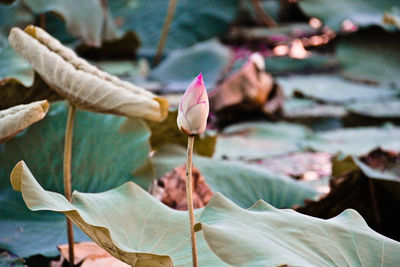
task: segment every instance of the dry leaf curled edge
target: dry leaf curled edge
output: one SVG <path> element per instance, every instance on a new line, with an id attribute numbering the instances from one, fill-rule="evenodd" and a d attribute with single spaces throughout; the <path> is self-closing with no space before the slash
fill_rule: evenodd
<path id="1" fill-rule="evenodd" d="M 38 101 L 27 104 L 20 105 L 12 107 L 8 109 L 0 111 L 0 144 L 4 142 L 13 137 L 26 128 L 32 124 L 44 118 L 49 108 L 49 104 L 47 100 L 41 100 L 43 101 Z"/>
<path id="2" fill-rule="evenodd" d="M 33 67 L 52 88 L 79 108 L 95 112 L 107 113 L 135 118 L 141 118 L 158 121 L 162 120 L 167 116 L 168 108 L 168 103 L 165 99 L 161 98 L 142 88 L 133 85 L 107 73 L 90 64 L 85 60 L 78 57 L 72 49 L 64 46 L 56 39 L 40 28 L 32 26 L 28 26 L 24 31 L 18 28 L 13 28 L 9 36 L 9 40 L 14 49 L 30 63 Z"/>

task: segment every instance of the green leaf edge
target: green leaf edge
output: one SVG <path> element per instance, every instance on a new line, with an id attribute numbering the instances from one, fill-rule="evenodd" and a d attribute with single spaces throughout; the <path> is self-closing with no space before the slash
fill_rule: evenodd
<path id="1" fill-rule="evenodd" d="M 217 212 L 217 216 L 212 214 L 208 217 L 208 213 L 213 213 L 213 210 L 224 209 L 233 211 L 238 210 L 243 213 L 252 212 L 262 213 L 267 212 L 275 212 L 283 214 L 292 213 L 299 213 L 299 219 L 308 217 L 314 220 L 317 220 L 329 223 L 340 223 L 342 228 L 350 232 L 355 232 L 360 231 L 360 233 L 369 237 L 371 241 L 376 240 L 378 236 L 382 238 L 384 247 L 388 242 L 391 246 L 389 251 L 394 252 L 396 248 L 400 250 L 400 243 L 376 232 L 370 228 L 362 216 L 355 209 L 347 209 L 338 215 L 329 219 L 322 219 L 302 214 L 290 209 L 279 209 L 262 200 L 257 201 L 254 205 L 247 209 L 243 209 L 227 198 L 220 193 L 216 193 L 206 206 L 194 227 L 196 232 L 202 231 L 205 240 L 210 248 L 220 259 L 229 264 L 233 264 L 235 266 L 253 266 L 251 262 L 243 262 L 239 264 L 235 264 L 231 259 L 224 256 L 224 251 L 220 252 L 224 246 L 226 251 L 232 244 L 221 245 L 221 240 L 218 245 L 219 246 L 212 245 L 210 241 L 214 236 L 215 229 L 213 229 L 213 223 L 218 224 L 218 218 L 222 221 L 231 215 L 222 214 Z M 271 265 L 272 266 L 294 266 L 292 263 L 285 263 Z M 400 259 L 399 255 L 396 255 L 388 253 L 394 259 Z M 357 251 L 358 258 L 360 261 L 360 266 L 364 266 L 362 261 Z M 239 255 L 246 256 L 242 254 L 238 251 Z M 242 244 L 239 239 L 238 244 Z M 347 229 L 343 227 L 347 225 Z M 295 266 L 302 266 L 304 265 L 296 265 Z M 342 255 L 347 260 L 346 257 Z"/>
<path id="2" fill-rule="evenodd" d="M 167 255 L 161 255 L 149 253 L 136 252 L 128 252 L 129 249 L 120 248 L 114 245 L 114 240 L 109 230 L 105 227 L 87 223 L 83 223 L 85 221 L 73 205 L 74 201 L 81 193 L 76 191 L 73 192 L 70 204 L 66 200 L 61 194 L 44 190 L 34 178 L 24 161 L 19 161 L 11 172 L 10 179 L 12 186 L 14 190 L 22 193 L 22 196 L 28 208 L 33 211 L 44 210 L 48 210 L 62 213 L 67 216 L 83 231 L 95 242 L 100 245 L 99 238 L 96 234 L 89 234 L 90 229 L 95 229 L 102 233 L 107 238 L 113 242 L 106 249 L 111 255 L 133 266 L 173 266 L 171 258 Z M 39 205 L 32 204 L 32 199 L 28 199 L 24 192 L 33 190 L 38 190 L 42 192 L 44 197 L 50 200 L 61 200 L 65 203 L 65 207 L 61 208 L 56 207 L 56 205 L 52 205 L 52 201 L 45 201 L 49 205 L 46 207 Z M 140 187 L 132 182 L 127 182 L 122 185 L 112 190 L 122 190 L 126 188 L 130 188 L 136 191 L 146 192 Z M 27 181 L 24 177 L 27 177 L 31 178 Z M 75 215 L 78 219 L 74 219 Z M 44 200 L 38 200 L 42 202 Z"/>

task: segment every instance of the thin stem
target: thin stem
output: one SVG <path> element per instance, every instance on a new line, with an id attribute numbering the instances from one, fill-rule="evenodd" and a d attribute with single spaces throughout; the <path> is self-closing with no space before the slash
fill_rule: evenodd
<path id="1" fill-rule="evenodd" d="M 156 54 L 153 61 L 153 66 L 157 66 L 161 59 L 164 47 L 166 42 L 170 27 L 170 25 L 173 20 L 174 15 L 175 13 L 176 7 L 178 0 L 170 0 L 169 3 L 166 16 L 162 30 L 162 32 L 158 45 Z"/>
<path id="2" fill-rule="evenodd" d="M 43 14 L 40 14 L 39 17 L 39 27 L 45 30 L 46 28 L 46 16 L 43 12 Z"/>
<path id="3" fill-rule="evenodd" d="M 100 0 L 100 2 L 102 9 L 103 15 L 103 19 L 102 32 L 103 36 L 105 36 L 107 27 L 108 15 L 108 4 L 107 0 Z"/>
<path id="4" fill-rule="evenodd" d="M 194 136 L 189 136 L 188 139 L 187 157 L 186 174 L 186 183 L 187 199 L 188 207 L 190 222 L 191 244 L 192 244 L 192 254 L 193 266 L 196 267 L 198 266 L 196 242 L 196 235 L 194 229 L 194 215 L 193 198 L 192 193 L 193 189 L 192 180 L 192 158 L 193 152 Z"/>
<path id="5" fill-rule="evenodd" d="M 269 15 L 264 9 L 262 5 L 261 0 L 250 0 L 257 15 L 263 22 L 267 27 L 272 28 L 277 26 L 277 24 L 273 18 L 269 16 Z"/>
<path id="6" fill-rule="evenodd" d="M 377 228 L 378 232 L 382 230 L 382 224 L 380 212 L 375 190 L 374 184 L 372 180 L 372 179 L 367 178 L 368 182 L 369 189 L 372 207 L 374 215 Z"/>
<path id="7" fill-rule="evenodd" d="M 69 103 L 68 108 L 68 115 L 66 127 L 64 149 L 63 173 L 64 187 L 64 195 L 70 202 L 71 198 L 71 163 L 72 149 L 73 129 L 75 114 L 75 106 Z M 69 254 L 69 266 L 72 267 L 74 266 L 74 239 L 72 223 L 67 217 L 67 230 L 68 234 Z"/>

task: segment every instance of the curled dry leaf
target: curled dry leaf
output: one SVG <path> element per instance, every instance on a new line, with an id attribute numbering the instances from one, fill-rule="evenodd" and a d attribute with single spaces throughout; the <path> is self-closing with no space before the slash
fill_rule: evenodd
<path id="1" fill-rule="evenodd" d="M 257 54 L 253 54 L 244 66 L 238 71 L 227 78 L 210 96 L 210 104 L 213 110 L 217 112 L 234 105 L 242 104 L 244 109 L 253 109 L 262 106 L 266 100 L 273 87 L 273 77 L 264 71 L 262 64 L 258 64 L 258 60 L 261 55 Z M 262 63 L 264 63 L 264 61 L 261 57 Z M 258 55 L 255 58 L 254 55 Z"/>
<path id="2" fill-rule="evenodd" d="M 29 61 L 33 67 L 51 87 L 77 107 L 95 112 L 108 113 L 130 117 L 136 117 L 159 121 L 163 119 L 167 116 L 168 104 L 166 100 L 158 97 L 145 89 L 135 86 L 118 78 L 100 70 L 83 59 L 78 57 L 73 50 L 64 46 L 56 39 L 40 28 L 32 26 L 28 26 L 24 31 L 18 28 L 13 28 L 10 33 L 9 40 L 14 49 L 22 56 Z"/>
<path id="3" fill-rule="evenodd" d="M 170 172 L 162 176 L 152 187 L 152 195 L 153 195 L 160 200 L 165 204 L 170 207 L 179 210 L 187 210 L 186 181 L 186 165 L 182 165 L 175 168 Z M 205 180 L 203 176 L 197 168 L 193 166 L 192 175 L 194 183 L 193 184 L 193 196 L 194 208 L 201 208 L 205 206 L 210 200 L 214 194 Z"/>
<path id="4" fill-rule="evenodd" d="M 260 54 L 256 53 L 251 55 L 247 62 L 236 72 L 226 78 L 210 95 L 210 109 L 217 114 L 219 127 L 225 124 L 229 124 L 236 121 L 240 121 L 249 117 L 267 117 L 274 118 L 281 115 L 284 99 L 284 95 L 282 89 L 278 84 L 274 83 L 273 77 L 265 71 L 265 60 Z"/>
<path id="5" fill-rule="evenodd" d="M 47 100 L 43 100 L 41 101 L 33 102 L 29 104 L 21 105 L 16 106 L 5 110 L 0 111 L 0 144 L 4 142 L 18 134 L 18 133 L 32 124 L 44 118 L 49 108 L 49 104 Z"/>

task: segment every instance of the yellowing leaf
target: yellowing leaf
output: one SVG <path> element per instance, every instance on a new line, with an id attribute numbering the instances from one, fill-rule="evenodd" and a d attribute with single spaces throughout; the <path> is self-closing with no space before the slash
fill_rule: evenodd
<path id="1" fill-rule="evenodd" d="M 24 105 L 20 105 L 4 110 L 0 111 L 0 143 L 4 142 L 11 138 L 27 127 L 36 122 L 44 118 L 49 108 L 49 104 L 46 99 L 41 101 L 33 102 L 29 104 Z"/>
<path id="2" fill-rule="evenodd" d="M 17 28 L 13 28 L 10 33 L 9 40 L 14 49 L 30 63 L 33 67 L 52 88 L 79 108 L 97 112 L 113 114 L 159 121 L 164 119 L 167 116 L 168 104 L 166 100 L 158 97 L 142 88 L 133 85 L 107 73 L 100 70 L 83 59 L 77 56 L 74 51 L 64 46 L 56 39 L 40 28 L 32 26 L 29 26 L 23 31 Z"/>

